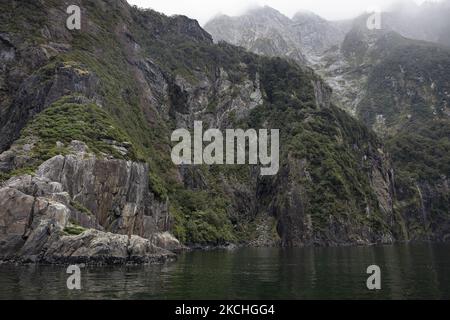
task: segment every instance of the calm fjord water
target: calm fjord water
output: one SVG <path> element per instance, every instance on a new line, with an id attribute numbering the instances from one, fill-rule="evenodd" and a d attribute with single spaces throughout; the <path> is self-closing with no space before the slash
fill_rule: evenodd
<path id="1" fill-rule="evenodd" d="M 66 286 L 67 275 L 63 267 L 0 265 L 0 299 L 202 299 L 450 299 L 450 245 L 423 244 L 370 247 L 338 248 L 268 249 L 240 249 L 233 251 L 192 252 L 181 255 L 177 262 L 162 265 L 141 267 L 112 267 L 82 268 L 82 291 L 69 291 Z M 382 290 L 374 292 L 366 289 L 367 267 L 374 264 L 379 265 L 382 271 Z"/>

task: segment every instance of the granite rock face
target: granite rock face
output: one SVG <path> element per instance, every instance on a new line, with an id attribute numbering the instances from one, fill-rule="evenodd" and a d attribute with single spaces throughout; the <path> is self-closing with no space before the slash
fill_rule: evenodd
<path id="1" fill-rule="evenodd" d="M 81 204 L 91 212 L 95 214 L 97 221 L 108 231 L 121 234 L 133 234 L 143 236 L 148 236 L 159 231 L 167 231 L 170 227 L 170 220 L 167 206 L 165 202 L 159 204 L 149 190 L 148 174 L 148 168 L 145 164 L 113 159 L 98 159 L 94 156 L 85 157 L 77 155 L 70 155 L 66 156 L 57 156 L 42 164 L 37 172 L 38 176 L 60 183 L 73 200 Z"/>
<path id="2" fill-rule="evenodd" d="M 77 236 L 63 236 L 59 240 L 52 243 L 42 258 L 45 263 L 73 263 L 100 264 L 120 264 L 140 264 L 159 263 L 175 259 L 175 254 L 155 246 L 147 239 L 136 236 L 128 236 L 102 232 L 95 230 L 89 230 Z"/>
<path id="3" fill-rule="evenodd" d="M 269 185 L 258 189 L 260 199 L 267 198 L 266 190 L 271 190 L 269 213 L 278 220 L 277 227 L 281 245 L 285 247 L 293 247 L 317 245 L 321 246 L 347 244 L 369 245 L 375 243 L 382 243 L 389 244 L 395 242 L 396 236 L 395 232 L 394 193 L 392 181 L 386 159 L 382 157 L 378 150 L 367 155 L 365 160 L 369 165 L 371 169 L 366 172 L 369 178 L 370 187 L 373 191 L 374 203 L 367 202 L 364 211 L 364 215 L 368 220 L 377 215 L 381 218 L 380 223 L 386 227 L 374 231 L 370 225 L 362 223 L 359 215 L 329 215 L 326 220 L 325 227 L 318 225 L 313 211 L 309 209 L 313 199 L 308 190 L 313 179 L 307 161 L 295 159 L 290 157 L 288 165 L 284 166 L 277 177 Z M 347 207 L 349 211 L 354 209 Z"/>
<path id="4" fill-rule="evenodd" d="M 223 41 L 244 47 L 252 52 L 269 56 L 289 58 L 301 64 L 313 64 L 317 58 L 326 50 L 340 43 L 345 38 L 345 33 L 350 26 L 350 22 L 333 22 L 325 20 L 311 12 L 298 12 L 292 19 L 270 7 L 266 6 L 250 10 L 241 16 L 233 17 L 222 15 L 215 17 L 206 24 L 205 28 L 213 37 L 215 41 Z"/>
<path id="5" fill-rule="evenodd" d="M 54 200 L 53 194 L 46 193 L 46 196 L 32 196 L 21 192 L 12 185 L 0 189 L 0 202 L 2 210 L 0 210 L 0 260 L 8 262 L 61 264 L 74 263 L 99 264 L 141 264 L 162 262 L 176 258 L 174 254 L 153 244 L 150 240 L 134 235 L 120 235 L 93 229 L 87 229 L 79 235 L 70 235 L 66 233 L 67 227 L 78 221 L 84 221 L 80 217 L 81 213 L 69 205 Z M 84 222 L 85 226 L 92 224 L 91 218 L 86 218 L 89 223 Z M 169 248 L 176 248 L 176 239 Z M 157 243 L 164 245 L 167 243 L 159 242 Z M 22 177 L 26 180 L 31 177 Z"/>
<path id="6" fill-rule="evenodd" d="M 253 9 L 240 17 L 231 17 L 223 15 L 214 18 L 205 25 L 205 29 L 212 35 L 215 41 L 224 41 L 241 46 L 257 54 L 262 54 L 274 57 L 287 57 L 305 64 L 306 58 L 300 45 L 296 45 L 297 36 L 293 31 L 291 27 L 293 23 L 290 19 L 274 9 L 267 7 Z"/>
<path id="7" fill-rule="evenodd" d="M 124 263 L 143 263 L 160 262 L 174 257 L 174 255 L 160 246 L 173 250 L 183 248 L 177 240 L 168 234 L 164 234 L 169 223 L 167 205 L 155 204 L 148 188 L 148 168 L 143 164 L 117 160 L 98 160 L 92 154 L 82 153 L 55 157 L 43 163 L 34 176 L 28 175 L 14 177 L 2 185 L 0 192 L 0 259 L 9 261 L 49 263 L 69 263 L 73 262 L 117 264 Z M 70 235 L 66 232 L 76 225 L 82 234 Z M 78 142 L 72 142 L 81 150 L 85 151 L 86 147 Z"/>

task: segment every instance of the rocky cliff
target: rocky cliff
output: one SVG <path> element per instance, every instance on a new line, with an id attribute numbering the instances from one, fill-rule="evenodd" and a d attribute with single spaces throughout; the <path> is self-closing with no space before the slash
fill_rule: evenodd
<path id="1" fill-rule="evenodd" d="M 245 48 L 255 53 L 292 59 L 301 64 L 314 64 L 318 56 L 331 47 L 338 44 L 344 39 L 346 31 L 351 27 L 351 22 L 332 22 L 325 20 L 311 12 L 303 11 L 296 13 L 292 19 L 270 7 L 266 6 L 250 10 L 239 17 L 218 16 L 211 20 L 205 25 L 205 29 L 212 35 L 215 41 L 225 41 Z"/>
<path id="2" fill-rule="evenodd" d="M 194 21 L 182 16 L 168 17 L 153 11 L 134 8 L 122 0 L 30 1 L 1 3 L 0 20 L 2 45 L 0 57 L 2 98 L 0 128 L 1 147 L 0 168 L 2 185 L 0 215 L 2 254 L 3 259 L 50 262 L 84 260 L 112 262 L 159 261 L 171 257 L 163 248 L 174 250 L 183 248 L 169 233 L 173 233 L 185 245 L 221 245 L 229 243 L 294 246 L 387 243 L 404 239 L 394 208 L 393 178 L 389 157 L 379 139 L 362 124 L 335 106 L 330 89 L 312 69 L 280 58 L 258 56 L 227 43 L 214 44 L 211 36 Z M 174 166 L 170 158 L 172 130 L 179 128 L 192 129 L 195 120 L 203 120 L 205 128 L 280 129 L 281 157 L 279 174 L 273 177 L 261 177 L 257 166 Z M 81 31 L 65 29 L 66 9 L 69 4 L 78 4 L 82 10 Z"/>
<path id="3" fill-rule="evenodd" d="M 396 183 L 398 202 L 396 206 L 404 218 L 409 239 L 419 239 L 446 240 L 448 236 L 448 214 L 450 207 L 448 196 L 447 181 L 450 171 L 448 166 L 449 154 L 449 111 L 448 104 L 450 88 L 448 74 L 444 71 L 450 68 L 450 49 L 430 43 L 407 39 L 395 33 L 384 33 L 376 36 L 374 43 L 364 55 L 363 62 L 367 67 L 367 80 L 362 82 L 364 91 L 356 106 L 359 117 L 376 131 L 385 141 L 392 155 L 396 177 Z"/>
<path id="4" fill-rule="evenodd" d="M 330 22 L 325 28 L 323 21 L 305 14 L 296 16 L 294 20 L 300 17 L 302 21 L 303 35 L 312 32 L 311 43 L 324 45 L 320 51 L 310 51 L 304 44 L 302 50 L 309 53 L 311 65 L 333 89 L 333 100 L 335 104 L 363 122 L 378 134 L 387 147 L 387 159 L 392 159 L 392 167 L 390 171 L 394 213 L 397 233 L 406 240 L 447 240 L 449 220 L 448 177 L 448 117 L 449 79 L 444 70 L 449 70 L 449 49 L 441 44 L 446 44 L 443 36 L 448 28 L 448 1 L 437 3 L 429 3 L 419 6 L 414 3 L 397 6 L 380 15 L 382 25 L 380 30 L 369 30 L 366 25 L 369 15 L 362 15 L 349 23 L 342 22 L 344 35 L 334 43 L 330 39 Z M 224 21 L 214 20 L 206 26 L 219 39 L 231 29 L 235 28 L 237 21 L 244 24 L 245 18 L 239 17 Z M 233 42 L 247 34 L 254 34 L 256 38 L 268 36 L 261 33 L 258 25 L 249 25 L 226 41 Z M 295 39 L 293 49 L 303 45 L 303 39 Z M 266 25 L 280 20 L 275 19 Z"/>
<path id="5" fill-rule="evenodd" d="M 156 246 L 158 237 L 157 232 L 168 227 L 160 224 L 159 212 L 151 211 L 151 206 L 145 207 L 144 199 L 151 203 L 146 176 L 141 174 L 147 169 L 141 164 L 116 160 L 97 161 L 95 157 L 79 150 L 80 146 L 85 150 L 81 143 L 74 141 L 73 145 L 77 146 L 77 153 L 73 155 L 57 156 L 43 163 L 33 175 L 23 175 L 12 178 L 0 188 L 1 213 L 0 256 L 3 261 L 54 263 L 90 263 L 101 264 L 147 263 L 165 261 L 174 257 L 172 253 Z"/>

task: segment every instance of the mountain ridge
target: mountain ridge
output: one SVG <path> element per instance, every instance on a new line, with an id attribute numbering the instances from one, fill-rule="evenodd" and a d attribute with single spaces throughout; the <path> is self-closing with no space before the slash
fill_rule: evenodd
<path id="1" fill-rule="evenodd" d="M 380 14 L 382 25 L 381 30 L 368 30 L 367 23 L 370 13 L 360 16 L 354 20 L 339 44 L 331 45 L 321 54 L 309 56 L 311 67 L 317 71 L 333 89 L 335 103 L 376 131 L 386 144 L 392 157 L 396 177 L 395 181 L 398 198 L 395 207 L 403 218 L 408 239 L 427 238 L 445 238 L 449 206 L 448 197 L 447 178 L 450 173 L 444 164 L 448 162 L 447 148 L 448 142 L 447 132 L 448 120 L 448 80 L 443 70 L 448 69 L 448 56 L 450 49 L 440 41 L 439 35 L 446 30 L 445 24 L 440 24 L 441 18 L 446 17 L 446 2 L 424 6 L 417 6 L 417 10 L 385 12 Z M 432 11 L 436 21 L 426 28 L 426 33 L 414 32 L 422 30 L 420 26 L 428 20 L 422 18 Z M 305 21 L 313 30 L 317 21 Z M 417 28 L 407 23 L 412 19 L 417 22 Z M 428 150 L 428 155 L 422 154 L 422 149 Z M 427 231 L 418 231 L 423 225 Z M 417 39 L 407 39 L 408 35 Z M 425 39 L 434 41 L 428 43 Z M 222 29 L 228 28 L 223 24 Z"/>
<path id="2" fill-rule="evenodd" d="M 221 246 L 232 243 L 259 246 L 313 246 L 385 243 L 406 240 L 403 218 L 395 209 L 394 177 L 389 154 L 378 137 L 363 124 L 334 105 L 331 88 L 310 67 L 277 57 L 263 57 L 223 42 L 217 44 L 194 20 L 181 16 L 169 17 L 151 10 L 143 10 L 130 6 L 123 0 L 78 0 L 83 16 L 82 32 L 71 32 L 65 28 L 66 7 L 70 3 L 53 0 L 2 3 L 0 60 L 2 92 L 0 137 L 5 151 L 0 155 L 0 193 L 2 224 L 0 254 L 2 260 L 43 262 L 80 260 L 95 262 L 141 262 L 171 259 L 170 251 L 182 250 L 184 245 Z M 177 128 L 192 130 L 195 121 L 202 121 L 207 128 L 280 129 L 280 173 L 273 177 L 260 177 L 258 167 L 246 166 L 174 166 L 170 158 L 171 134 Z M 17 205 L 17 199 L 24 199 L 20 213 L 9 210 Z M 97 240 L 102 244 L 97 250 L 92 245 Z M 34 32 L 26 32 L 31 26 Z"/>

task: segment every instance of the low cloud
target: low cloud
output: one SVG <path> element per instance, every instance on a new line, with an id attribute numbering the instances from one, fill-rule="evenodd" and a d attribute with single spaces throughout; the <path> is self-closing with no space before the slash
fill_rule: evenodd
<path id="1" fill-rule="evenodd" d="M 276 9 L 288 16 L 294 15 L 297 11 L 304 10 L 311 11 L 329 20 L 336 20 L 352 18 L 359 14 L 375 7 L 383 10 L 400 1 L 397 0 L 304 0 L 300 1 L 284 0 L 224 0 L 220 1 L 202 0 L 128 0 L 129 3 L 144 8 L 150 8 L 168 15 L 182 14 L 198 20 L 203 25 L 210 19 L 218 14 L 237 15 L 241 14 L 252 7 L 268 5 Z M 401 0 L 401 2 L 410 3 L 405 6 L 424 3 L 426 0 Z M 428 0 L 428 2 L 436 2 L 440 0 Z"/>

